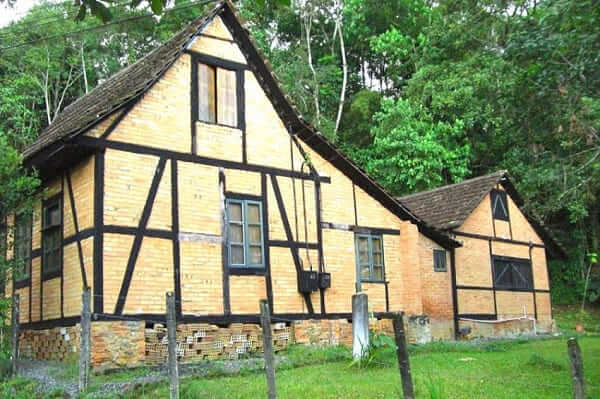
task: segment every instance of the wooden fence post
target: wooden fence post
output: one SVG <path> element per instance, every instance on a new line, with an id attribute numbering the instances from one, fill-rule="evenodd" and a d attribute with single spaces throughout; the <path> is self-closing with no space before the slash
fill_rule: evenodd
<path id="1" fill-rule="evenodd" d="M 166 292 L 166 306 L 167 312 L 166 316 L 167 324 L 168 350 L 168 365 L 170 385 L 170 399 L 179 399 L 179 383 L 177 359 L 176 346 L 177 345 L 176 338 L 176 316 L 175 297 L 173 292 Z"/>
<path id="2" fill-rule="evenodd" d="M 268 302 L 264 299 L 260 301 L 261 323 L 263 338 L 263 343 L 265 364 L 265 368 L 268 391 L 268 399 L 276 399 L 277 397 L 275 374 L 275 361 L 272 340 L 270 312 Z"/>
<path id="3" fill-rule="evenodd" d="M 406 339 L 403 320 L 403 313 L 395 313 L 393 316 L 393 324 L 397 349 L 397 357 L 401 376 L 404 399 L 414 399 L 414 389 L 413 385 Z"/>
<path id="4" fill-rule="evenodd" d="M 368 312 L 368 298 L 366 293 L 360 292 L 352 296 L 352 321 L 353 343 L 353 359 L 361 359 L 369 347 L 369 335 Z"/>
<path id="5" fill-rule="evenodd" d="M 573 337 L 568 339 L 567 344 L 570 367 L 573 389 L 573 395 L 574 399 L 586 399 L 584 375 L 583 370 L 583 364 L 581 351 L 576 338 Z"/>
<path id="6" fill-rule="evenodd" d="M 18 369 L 17 363 L 19 355 L 19 336 L 20 302 L 20 298 L 18 294 L 13 294 L 12 301 L 12 313 L 11 317 L 12 329 L 12 375 L 16 377 Z"/>
<path id="7" fill-rule="evenodd" d="M 80 355 L 79 360 L 79 393 L 83 392 L 87 389 L 89 381 L 91 342 L 91 292 L 89 287 L 84 287 L 82 294 L 82 306 L 80 326 L 81 330 Z"/>

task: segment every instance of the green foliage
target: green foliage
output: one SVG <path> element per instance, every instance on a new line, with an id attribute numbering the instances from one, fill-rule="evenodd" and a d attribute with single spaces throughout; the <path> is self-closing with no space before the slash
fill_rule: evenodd
<path id="1" fill-rule="evenodd" d="M 387 99 L 382 101 L 382 110 L 374 115 L 374 126 L 371 132 L 373 136 L 373 144 L 367 148 L 356 150 L 355 155 L 370 175 L 374 177 L 385 187 L 393 193 L 397 194 L 432 188 L 447 182 L 458 182 L 468 174 L 468 165 L 470 153 L 470 147 L 464 135 L 464 126 L 461 120 L 450 122 L 434 121 L 430 114 L 421 106 L 412 104 L 407 100 L 400 99 L 396 100 Z"/>
<path id="2" fill-rule="evenodd" d="M 341 130 L 339 136 L 341 143 L 354 146 L 361 148 L 371 145 L 372 143 L 371 129 L 373 117 L 380 108 L 381 102 L 381 94 L 375 91 L 367 90 L 361 90 L 354 95 L 349 102 L 350 104 L 345 111 L 341 123 Z"/>
<path id="3" fill-rule="evenodd" d="M 396 346 L 394 340 L 390 337 L 384 334 L 379 334 L 369 330 L 369 345 L 365 348 L 361 357 L 353 360 L 350 364 L 351 367 L 355 367 L 359 369 L 366 369 L 375 367 L 390 366 L 389 357 L 390 350 L 395 350 Z"/>

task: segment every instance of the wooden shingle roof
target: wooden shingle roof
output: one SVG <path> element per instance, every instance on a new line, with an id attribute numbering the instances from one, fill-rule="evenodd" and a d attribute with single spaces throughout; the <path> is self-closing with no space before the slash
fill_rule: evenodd
<path id="1" fill-rule="evenodd" d="M 160 78 L 176 59 L 180 56 L 189 40 L 210 21 L 223 8 L 223 3 L 219 2 L 212 10 L 203 16 L 196 19 L 166 42 L 133 64 L 112 76 L 88 93 L 72 103 L 63 110 L 48 127 L 43 130 L 35 141 L 23 151 L 25 162 L 43 149 L 61 140 L 67 139 L 85 130 L 123 106 L 141 95 Z"/>
<path id="2" fill-rule="evenodd" d="M 505 178 L 507 174 L 507 170 L 502 170 L 491 174 L 467 180 L 456 184 L 448 185 L 431 190 L 417 193 L 400 197 L 397 199 L 407 207 L 420 218 L 432 226 L 443 230 L 454 228 L 460 226 L 483 199 L 492 189 Z"/>
<path id="3" fill-rule="evenodd" d="M 544 242 L 551 255 L 557 258 L 567 258 L 566 251 L 547 228 L 535 218 L 529 215 L 523 208 L 524 203 L 510 179 L 508 170 L 501 170 L 494 173 L 466 180 L 456 184 L 448 185 L 431 190 L 403 196 L 396 199 L 400 202 L 419 218 L 429 225 L 440 230 L 450 230 L 461 226 L 467 218 L 486 196 L 496 185 L 501 184 L 521 211 L 536 232 Z"/>

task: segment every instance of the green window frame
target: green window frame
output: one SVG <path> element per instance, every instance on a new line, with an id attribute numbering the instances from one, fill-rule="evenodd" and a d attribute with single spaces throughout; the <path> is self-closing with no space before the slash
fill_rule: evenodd
<path id="1" fill-rule="evenodd" d="M 262 203 L 259 201 L 244 199 L 234 199 L 228 198 L 226 202 L 227 234 L 228 266 L 231 268 L 265 268 L 264 240 L 263 221 Z"/>
<path id="2" fill-rule="evenodd" d="M 367 234 L 355 234 L 355 241 L 357 273 L 360 282 L 384 282 L 385 278 L 384 249 L 383 246 L 383 240 L 381 235 Z"/>
<path id="3" fill-rule="evenodd" d="M 42 274 L 43 280 L 59 277 L 61 273 L 62 265 L 62 203 L 59 195 L 43 202 L 42 221 Z"/>
<path id="4" fill-rule="evenodd" d="M 15 217 L 15 242 L 13 247 L 15 264 L 14 273 L 15 280 L 16 282 L 27 280 L 31 274 L 32 236 L 32 218 L 30 214 L 22 214 Z"/>

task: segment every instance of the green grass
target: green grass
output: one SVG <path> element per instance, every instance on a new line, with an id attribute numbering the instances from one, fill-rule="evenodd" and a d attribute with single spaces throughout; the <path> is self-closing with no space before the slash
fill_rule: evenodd
<path id="1" fill-rule="evenodd" d="M 552 312 L 558 328 L 567 332 L 574 332 L 577 323 L 581 323 L 583 326 L 586 333 L 600 334 L 600 308 L 587 305 L 583 313 L 580 310 L 580 305 L 563 305 L 561 306 L 554 306 Z"/>
<path id="2" fill-rule="evenodd" d="M 465 343 L 436 343 L 411 349 L 411 363 L 417 398 L 563 398 L 571 396 L 570 378 L 566 350 L 566 338 L 537 340 L 493 341 L 481 344 Z M 388 348 L 382 357 L 385 361 L 382 367 L 363 369 L 350 367 L 347 350 L 335 349 L 334 353 L 318 354 L 314 351 L 307 356 L 300 348 L 293 348 L 292 355 L 304 360 L 315 359 L 320 362 L 336 356 L 341 356 L 345 359 L 297 368 L 286 367 L 277 371 L 277 385 L 280 398 L 401 398 L 399 375 L 394 351 Z M 261 372 L 241 376 L 210 378 L 192 378 L 181 380 L 181 398 L 253 398 L 266 396 L 265 377 Z M 581 337 L 579 341 L 582 349 L 589 398 L 600 398 L 600 337 Z M 159 384 L 152 386 L 146 386 L 125 394 L 122 398 L 162 398 L 168 396 L 168 384 Z"/>

